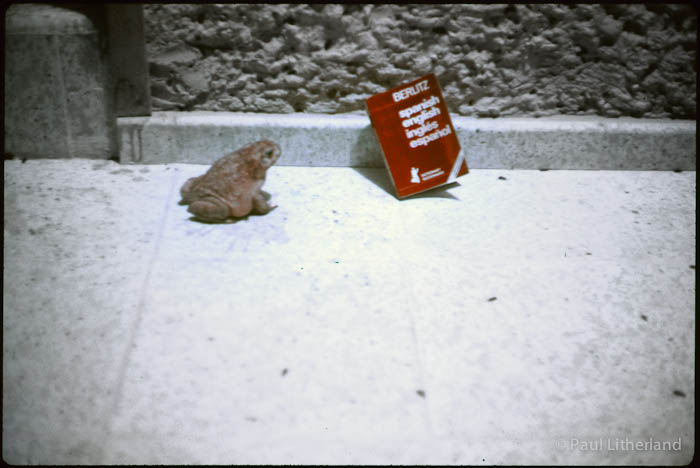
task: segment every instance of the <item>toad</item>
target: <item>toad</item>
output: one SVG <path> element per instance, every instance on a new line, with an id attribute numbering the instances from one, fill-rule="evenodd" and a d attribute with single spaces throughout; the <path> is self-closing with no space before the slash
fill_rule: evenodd
<path id="1" fill-rule="evenodd" d="M 266 170 L 277 161 L 281 153 L 279 145 L 269 140 L 262 140 L 250 144 L 224 156 L 215 162 L 205 174 L 187 180 L 180 189 L 182 199 L 181 204 L 189 204 L 188 211 L 198 219 L 208 222 L 225 222 L 238 217 L 244 217 L 251 213 L 266 214 L 277 206 L 268 205 L 269 194 L 261 190 L 266 174 Z"/>

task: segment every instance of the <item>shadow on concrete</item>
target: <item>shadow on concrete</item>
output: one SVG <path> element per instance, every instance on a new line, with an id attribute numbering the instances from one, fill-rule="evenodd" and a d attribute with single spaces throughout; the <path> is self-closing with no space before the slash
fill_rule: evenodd
<path id="1" fill-rule="evenodd" d="M 234 224 L 238 223 L 242 221 L 248 221 L 252 217 L 266 216 L 269 212 L 264 214 L 256 213 L 251 213 L 242 217 L 233 217 L 220 221 L 211 221 L 203 219 L 193 215 L 188 218 L 189 221 L 194 222 L 200 224 L 212 225 L 225 224 Z M 276 206 L 269 211 L 272 211 L 278 207 Z"/>
<path id="2" fill-rule="evenodd" d="M 393 196 L 396 196 L 392 182 L 388 174 L 386 169 L 382 168 L 356 167 L 351 168 L 359 174 L 376 185 L 387 193 Z"/>
<path id="3" fill-rule="evenodd" d="M 396 197 L 396 193 L 394 187 L 384 163 L 378 139 L 374 130 L 370 124 L 362 129 L 351 151 L 351 166 L 356 172 L 375 184 L 389 194 Z M 421 198 L 442 198 L 458 200 L 458 198 L 446 191 L 459 185 L 456 181 L 449 184 L 434 188 L 402 199 L 403 200 Z"/>
<path id="4" fill-rule="evenodd" d="M 460 199 L 448 192 L 449 189 L 454 188 L 461 185 L 457 182 L 453 182 L 451 183 L 430 189 L 424 192 L 409 196 L 405 198 L 406 200 L 410 199 L 427 198 L 442 198 L 449 199 L 458 200 Z"/>
<path id="5" fill-rule="evenodd" d="M 360 130 L 357 138 L 351 148 L 350 163 L 350 167 L 373 167 L 377 168 L 384 167 L 382 152 L 375 132 L 370 124 Z"/>

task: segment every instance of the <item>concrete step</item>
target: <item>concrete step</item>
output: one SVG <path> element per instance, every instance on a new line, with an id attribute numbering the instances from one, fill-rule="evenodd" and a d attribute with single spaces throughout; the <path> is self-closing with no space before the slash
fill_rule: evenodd
<path id="1" fill-rule="evenodd" d="M 540 118 L 513 118 L 481 119 L 452 116 L 453 124 L 466 154 L 471 169 L 543 169 L 640 170 L 696 170 L 696 122 L 692 121 L 621 118 L 615 119 L 586 116 L 567 116 Z M 322 114 L 259 114 L 216 112 L 157 112 L 149 117 L 118 118 L 120 150 L 119 158 L 122 163 L 158 164 L 179 162 L 209 164 L 225 154 L 255 140 L 269 138 L 281 144 L 283 153 L 278 166 L 325 166 L 380 167 L 384 165 L 379 146 L 368 117 L 361 114 L 328 115 Z"/>

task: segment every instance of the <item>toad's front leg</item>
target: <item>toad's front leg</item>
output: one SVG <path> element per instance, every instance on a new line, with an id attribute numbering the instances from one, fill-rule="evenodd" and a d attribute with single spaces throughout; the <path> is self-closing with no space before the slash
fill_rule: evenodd
<path id="1" fill-rule="evenodd" d="M 255 194 L 253 198 L 253 212 L 259 214 L 265 214 L 273 210 L 277 206 L 271 206 L 267 201 L 271 196 L 265 192 L 261 190 Z"/>

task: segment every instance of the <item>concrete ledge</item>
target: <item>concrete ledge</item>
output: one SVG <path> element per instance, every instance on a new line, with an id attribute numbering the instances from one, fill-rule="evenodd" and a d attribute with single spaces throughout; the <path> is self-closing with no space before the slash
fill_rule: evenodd
<path id="1" fill-rule="evenodd" d="M 470 169 L 542 169 L 661 170 L 696 170 L 696 123 L 692 121 L 562 116 L 545 118 L 508 118 L 486 119 L 453 117 L 453 123 L 465 150 Z M 255 114 L 216 112 L 157 112 L 149 117 L 130 117 L 118 119 L 120 162 L 149 164 L 180 163 L 209 164 L 224 154 L 257 139 L 269 138 L 282 145 L 283 153 L 278 164 L 284 166 L 326 166 L 383 167 L 383 162 L 379 146 L 367 116 L 356 114 L 335 115 L 313 114 Z"/>

